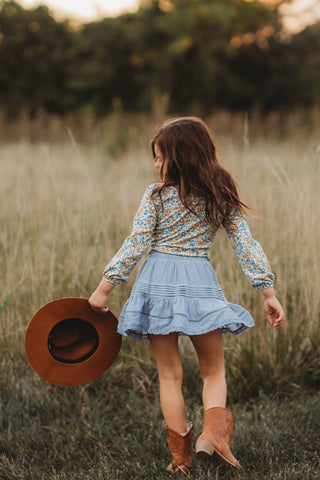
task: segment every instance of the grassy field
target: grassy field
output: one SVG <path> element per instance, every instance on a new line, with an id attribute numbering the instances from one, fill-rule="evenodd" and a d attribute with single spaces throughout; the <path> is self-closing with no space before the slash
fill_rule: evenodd
<path id="1" fill-rule="evenodd" d="M 4 480 L 150 480 L 162 480 L 172 478 L 164 469 L 170 461 L 163 421 L 159 407 L 155 367 L 144 345 L 144 360 L 138 359 L 126 351 L 108 373 L 89 385 L 81 387 L 66 388 L 49 385 L 34 375 L 22 359 L 12 358 L 8 369 L 8 361 L 2 361 L 0 426 L 0 478 Z M 241 461 L 244 470 L 240 472 L 235 469 L 224 470 L 214 461 L 195 461 L 192 478 L 200 480 L 210 479 L 243 480 L 319 480 L 320 463 L 319 456 L 320 396 L 316 394 L 307 396 L 293 396 L 284 400 L 279 400 L 262 395 L 254 400 L 231 404 L 236 421 L 236 430 L 233 440 L 233 451 Z M 185 390 L 188 418 L 193 420 L 195 436 L 201 432 L 200 382 L 194 381 L 196 373 L 185 360 L 186 371 Z"/>
<path id="2" fill-rule="evenodd" d="M 119 359 L 108 373 L 88 386 L 71 388 L 55 387 L 38 378 L 25 361 L 23 344 L 25 329 L 34 312 L 43 304 L 55 298 L 70 296 L 88 297 L 99 281 L 104 266 L 130 231 L 133 216 L 145 187 L 155 178 L 147 140 L 153 131 L 149 126 L 142 135 L 133 127 L 125 133 L 109 128 L 103 141 L 82 144 L 70 130 L 64 143 L 20 141 L 0 144 L 0 223 L 0 265 L 1 269 L 0 308 L 1 365 L 2 369 L 0 412 L 0 479 L 153 479 L 169 478 L 163 469 L 169 459 L 157 393 L 156 369 L 147 343 L 125 339 Z M 250 286 L 240 269 L 224 232 L 219 232 L 212 253 L 212 261 L 228 301 L 239 303 L 249 309 L 256 321 L 256 327 L 238 337 L 225 336 L 229 400 L 237 420 L 234 449 L 244 467 L 244 472 L 223 472 L 212 463 L 195 465 L 194 478 L 275 479 L 319 479 L 319 450 L 320 398 L 317 392 L 320 382 L 319 285 L 320 281 L 318 248 L 320 237 L 318 198 L 319 194 L 320 139 L 316 133 L 285 136 L 252 136 L 245 122 L 242 134 L 230 136 L 227 131 L 217 130 L 216 138 L 220 160 L 236 176 L 244 202 L 254 207 L 248 220 L 254 236 L 264 247 L 276 276 L 276 291 L 286 310 L 288 321 L 281 331 L 275 334 L 266 322 L 261 295 Z M 195 357 L 188 339 L 181 339 L 181 351 L 185 368 L 185 390 L 189 417 L 194 421 L 196 434 L 200 432 L 201 409 L 200 402 L 201 384 Z M 134 281 L 139 265 L 127 284 L 112 292 L 110 308 L 118 315 Z"/>

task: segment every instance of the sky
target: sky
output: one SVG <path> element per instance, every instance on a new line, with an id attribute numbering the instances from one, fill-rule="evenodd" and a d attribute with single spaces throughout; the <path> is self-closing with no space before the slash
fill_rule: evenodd
<path id="1" fill-rule="evenodd" d="M 104 16 L 109 16 L 116 15 L 124 11 L 133 11 L 137 8 L 138 0 L 41 0 L 18 0 L 18 2 L 26 8 L 31 8 L 41 4 L 46 4 L 53 13 L 61 15 L 65 17 L 74 18 L 81 21 L 91 21 Z M 309 23 L 313 23 L 316 19 L 320 20 L 320 0 L 294 0 L 289 4 L 282 6 L 282 11 L 285 16 L 285 25 L 293 31 L 297 31 L 301 30 L 302 26 Z"/>
<path id="2" fill-rule="evenodd" d="M 75 18 L 86 21 L 94 20 L 100 17 L 111 15 L 116 15 L 125 10 L 134 10 L 138 4 L 137 0 L 41 0 L 18 0 L 18 2 L 26 8 L 30 8 L 42 4 L 47 5 L 53 12 L 57 12 L 70 18 Z"/>
<path id="3" fill-rule="evenodd" d="M 283 5 L 280 10 L 285 17 L 285 24 L 290 30 L 295 31 L 299 31 L 304 25 L 312 23 L 317 20 L 320 20 L 320 0 L 293 0 L 292 3 Z"/>

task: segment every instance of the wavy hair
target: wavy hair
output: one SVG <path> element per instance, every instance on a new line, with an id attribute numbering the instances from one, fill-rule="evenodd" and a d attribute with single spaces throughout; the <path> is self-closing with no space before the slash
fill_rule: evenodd
<path id="1" fill-rule="evenodd" d="M 161 197 L 162 190 L 169 186 L 177 186 L 181 202 L 190 212 L 194 213 L 189 195 L 194 195 L 205 202 L 205 214 L 208 222 L 218 228 L 221 224 L 225 227 L 232 227 L 231 210 L 236 209 L 243 213 L 247 207 L 240 199 L 237 185 L 231 174 L 221 166 L 217 159 L 215 145 L 210 131 L 203 121 L 195 117 L 184 117 L 165 123 L 152 140 L 151 145 L 153 155 L 155 159 L 155 144 L 160 151 L 164 160 L 160 172 L 163 183 L 154 189 L 152 195 L 159 192 Z"/>

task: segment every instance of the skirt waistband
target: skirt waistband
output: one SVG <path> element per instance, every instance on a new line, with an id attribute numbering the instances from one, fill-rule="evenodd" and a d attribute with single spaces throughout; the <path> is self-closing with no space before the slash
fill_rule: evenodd
<path id="1" fill-rule="evenodd" d="M 171 259 L 175 261 L 186 261 L 190 260 L 195 261 L 202 261 L 208 262 L 208 258 L 207 257 L 195 256 L 191 256 L 176 254 L 165 253 L 152 250 L 152 251 L 149 252 L 148 257 L 151 258 L 157 258 L 165 260 L 166 258 L 167 260 Z"/>

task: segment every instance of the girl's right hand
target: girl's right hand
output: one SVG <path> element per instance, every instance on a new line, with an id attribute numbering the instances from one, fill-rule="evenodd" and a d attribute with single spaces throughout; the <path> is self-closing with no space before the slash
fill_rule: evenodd
<path id="1" fill-rule="evenodd" d="M 115 285 L 108 282 L 104 280 L 102 280 L 99 285 L 97 289 L 93 292 L 88 301 L 92 309 L 97 313 L 101 315 L 106 315 L 109 310 L 106 306 L 109 294 Z"/>
<path id="2" fill-rule="evenodd" d="M 273 288 L 267 289 L 262 291 L 265 298 L 264 306 L 268 320 L 275 330 L 276 330 L 282 326 L 285 320 L 285 315 L 282 307 L 275 295 Z"/>

